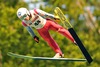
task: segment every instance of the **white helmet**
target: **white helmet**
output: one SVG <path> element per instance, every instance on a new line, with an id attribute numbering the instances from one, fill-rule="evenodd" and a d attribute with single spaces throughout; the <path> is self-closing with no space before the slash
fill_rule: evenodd
<path id="1" fill-rule="evenodd" d="M 17 10 L 17 14 L 18 18 L 21 18 L 19 19 L 23 20 L 29 15 L 30 15 L 29 11 L 25 8 L 20 8 Z"/>

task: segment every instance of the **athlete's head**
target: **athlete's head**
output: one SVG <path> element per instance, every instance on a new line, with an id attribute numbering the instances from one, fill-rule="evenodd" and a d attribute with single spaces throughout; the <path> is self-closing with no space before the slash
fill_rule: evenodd
<path id="1" fill-rule="evenodd" d="M 28 16 L 30 15 L 29 11 L 25 8 L 19 8 L 17 11 L 17 15 L 19 19 L 23 20 Z"/>

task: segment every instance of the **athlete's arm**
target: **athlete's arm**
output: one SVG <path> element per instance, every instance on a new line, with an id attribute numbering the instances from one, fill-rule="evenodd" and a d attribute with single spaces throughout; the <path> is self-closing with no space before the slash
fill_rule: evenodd
<path id="1" fill-rule="evenodd" d="M 54 21 L 58 20 L 56 21 L 61 20 L 59 18 L 53 15 L 46 12 L 39 9 L 34 9 L 35 13 L 44 18 L 47 19 L 56 20 Z"/>
<path id="2" fill-rule="evenodd" d="M 37 43 L 39 42 L 39 39 L 35 34 L 31 27 L 26 25 L 23 21 L 22 24 L 27 30 Z"/>

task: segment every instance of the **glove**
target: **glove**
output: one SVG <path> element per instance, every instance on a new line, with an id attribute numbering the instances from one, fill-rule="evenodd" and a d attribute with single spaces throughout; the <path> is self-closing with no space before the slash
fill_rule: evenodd
<path id="1" fill-rule="evenodd" d="M 60 20 L 58 16 L 55 16 L 54 21 L 56 22 L 60 22 Z"/>
<path id="2" fill-rule="evenodd" d="M 60 19 L 58 18 L 54 18 L 55 23 L 56 22 L 60 22 Z"/>
<path id="3" fill-rule="evenodd" d="M 39 38 L 36 36 L 34 36 L 34 40 L 38 43 L 39 43 Z"/>

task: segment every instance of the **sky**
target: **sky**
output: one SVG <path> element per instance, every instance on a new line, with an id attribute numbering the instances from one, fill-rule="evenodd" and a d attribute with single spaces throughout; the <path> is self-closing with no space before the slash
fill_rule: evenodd
<path id="1" fill-rule="evenodd" d="M 38 2 L 37 3 L 33 3 L 37 0 L 23 0 L 29 4 L 29 9 L 38 8 L 40 7 L 40 5 L 44 6 L 45 4 L 45 2 L 40 1 L 42 0 L 38 0 Z"/>

